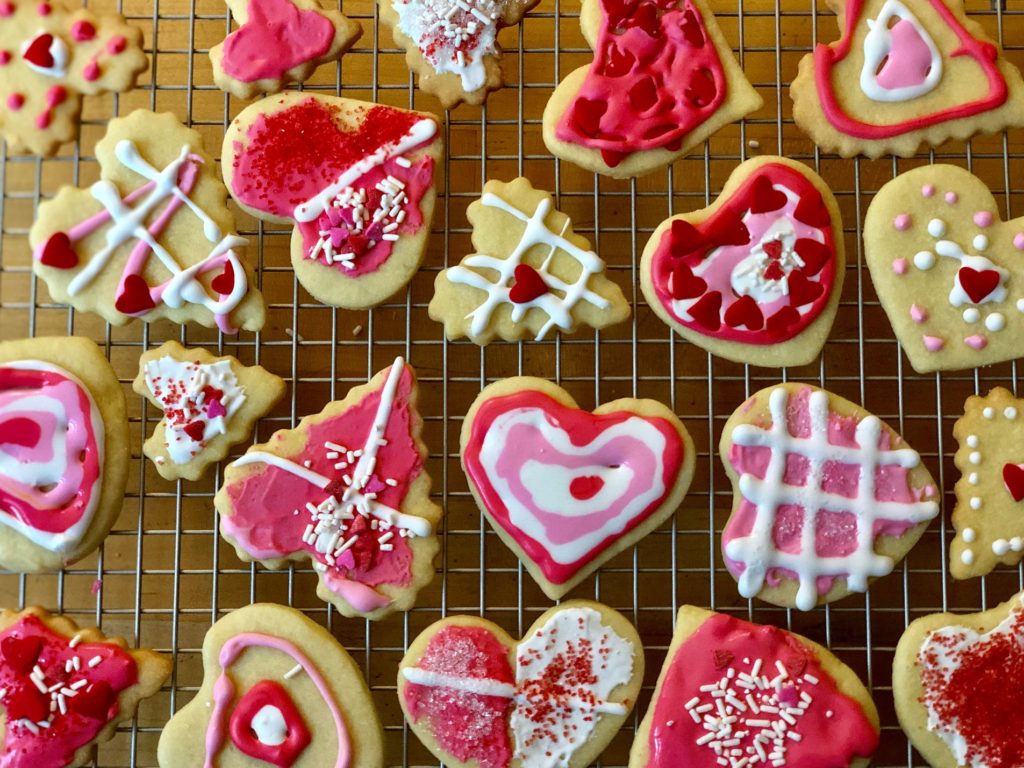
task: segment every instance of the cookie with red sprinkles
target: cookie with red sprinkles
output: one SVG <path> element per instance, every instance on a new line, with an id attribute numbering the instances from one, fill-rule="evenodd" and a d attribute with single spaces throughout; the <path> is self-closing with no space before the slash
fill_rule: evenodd
<path id="1" fill-rule="evenodd" d="M 284 395 L 286 388 L 283 380 L 260 366 L 245 366 L 232 356 L 215 356 L 203 349 L 187 349 L 173 340 L 141 355 L 138 374 L 133 383 L 134 391 L 145 398 L 164 414 L 142 448 L 160 475 L 168 480 L 184 479 L 198 480 L 210 466 L 223 459 L 232 446 L 248 439 L 257 419 L 265 415 Z"/>
<path id="2" fill-rule="evenodd" d="M 1024 715 L 1020 706 L 1024 683 L 1021 671 L 1024 666 L 1024 592 L 990 610 L 966 615 L 942 613 L 925 616 L 911 623 L 898 644 L 894 658 L 893 691 L 899 722 L 911 742 L 933 768 L 1015 768 L 1024 764 Z"/>
<path id="3" fill-rule="evenodd" d="M 398 699 L 413 731 L 438 759 L 455 768 L 583 768 L 598 758 L 631 712 L 643 680 L 644 659 L 641 641 L 633 626 L 617 611 L 596 602 L 577 600 L 564 603 L 542 614 L 519 641 L 512 639 L 500 626 L 473 616 L 448 617 L 430 626 L 414 640 L 399 666 Z"/>

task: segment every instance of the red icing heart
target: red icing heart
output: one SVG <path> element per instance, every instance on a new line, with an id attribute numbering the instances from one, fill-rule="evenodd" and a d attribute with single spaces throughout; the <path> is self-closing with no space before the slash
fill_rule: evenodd
<path id="1" fill-rule="evenodd" d="M 586 500 L 595 496 L 601 489 L 604 485 L 603 479 L 597 476 L 581 476 L 573 479 L 569 486 L 570 493 L 575 498 L 581 500 Z"/>
<path id="2" fill-rule="evenodd" d="M 77 266 L 79 262 L 78 257 L 72 246 L 69 236 L 63 232 L 57 232 L 51 235 L 38 253 L 37 257 L 41 264 L 61 269 L 71 269 Z"/>
<path id="3" fill-rule="evenodd" d="M 1008 491 L 1015 502 L 1020 502 L 1024 497 L 1024 466 L 1008 463 L 1003 466 L 1002 472 L 1004 483 Z"/>
<path id="4" fill-rule="evenodd" d="M 794 271 L 789 275 L 788 282 L 791 306 L 798 307 L 814 302 L 818 297 L 822 295 L 824 288 L 819 282 L 812 282 L 800 272 Z"/>
<path id="5" fill-rule="evenodd" d="M 205 430 L 205 425 L 200 421 L 194 421 L 185 426 L 183 430 L 192 440 L 198 443 L 202 442 Z"/>
<path id="6" fill-rule="evenodd" d="M 11 667 L 20 674 L 28 674 L 36 663 L 42 647 L 42 639 L 37 636 L 29 636 L 21 637 L 12 635 L 4 638 L 0 645 L 0 653 L 5 664 Z"/>
<path id="7" fill-rule="evenodd" d="M 116 702 L 116 696 L 110 684 L 104 680 L 99 680 L 80 690 L 77 695 L 68 702 L 68 706 L 71 711 L 94 720 L 107 721 L 111 716 L 111 708 Z"/>
<path id="8" fill-rule="evenodd" d="M 115 308 L 124 315 L 138 315 L 152 310 L 155 306 L 148 284 L 140 275 L 130 274 L 124 278 L 121 292 L 115 300 Z"/>
<path id="9" fill-rule="evenodd" d="M 509 298 L 513 303 L 520 304 L 528 303 L 538 298 L 548 292 L 548 286 L 535 268 L 525 264 L 520 264 L 514 269 L 514 282 L 509 291 Z"/>
<path id="10" fill-rule="evenodd" d="M 9 693 L 4 698 L 3 703 L 8 721 L 15 721 L 23 718 L 34 722 L 38 722 L 45 719 L 49 713 L 49 698 L 34 688 L 24 687 L 18 690 Z"/>
<path id="11" fill-rule="evenodd" d="M 701 278 L 694 275 L 690 267 L 684 261 L 679 261 L 673 268 L 671 289 L 673 297 L 681 300 L 695 298 L 704 294 L 707 289 L 707 283 Z"/>
<path id="12" fill-rule="evenodd" d="M 216 292 L 222 296 L 230 295 L 234 288 L 235 280 L 233 264 L 230 261 L 225 264 L 223 271 L 211 281 L 211 288 Z"/>
<path id="13" fill-rule="evenodd" d="M 716 331 L 721 327 L 721 313 L 722 296 L 720 292 L 715 291 L 706 294 L 694 304 L 689 307 L 688 311 L 693 320 L 707 330 Z"/>
<path id="14" fill-rule="evenodd" d="M 278 682 L 266 679 L 258 682 L 244 694 L 235 706 L 229 722 L 229 732 L 233 743 L 243 753 L 255 759 L 282 768 L 288 768 L 294 764 L 313 739 L 290 695 Z M 285 740 L 277 745 L 266 744 L 260 741 L 252 725 L 253 719 L 265 706 L 275 707 L 281 714 L 286 728 Z"/>
<path id="15" fill-rule="evenodd" d="M 725 323 L 734 329 L 744 325 L 750 331 L 760 330 L 764 324 L 763 315 L 757 303 L 751 296 L 746 295 L 741 297 L 728 307 L 724 315 Z"/>
<path id="16" fill-rule="evenodd" d="M 966 266 L 960 268 L 957 274 L 958 280 L 972 302 L 976 304 L 982 302 L 999 284 L 1000 276 L 997 270 L 975 270 Z"/>
<path id="17" fill-rule="evenodd" d="M 38 444 L 42 436 L 42 429 L 37 421 L 23 417 L 14 417 L 0 423 L 0 445 L 13 445 L 31 449 Z"/>
<path id="18" fill-rule="evenodd" d="M 781 191 L 775 189 L 772 181 L 767 175 L 759 175 L 754 178 L 750 193 L 750 212 L 754 214 L 776 211 L 785 206 L 787 202 L 787 196 Z"/>
<path id="19" fill-rule="evenodd" d="M 27 61 L 42 69 L 49 69 L 53 67 L 54 61 L 51 51 L 54 39 L 52 35 L 48 33 L 43 33 L 33 39 L 23 54 L 23 58 Z"/>

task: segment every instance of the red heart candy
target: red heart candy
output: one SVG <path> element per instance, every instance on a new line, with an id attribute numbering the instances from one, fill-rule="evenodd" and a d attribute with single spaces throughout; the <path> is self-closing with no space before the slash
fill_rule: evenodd
<path id="1" fill-rule="evenodd" d="M 768 318 L 765 325 L 766 332 L 775 333 L 780 333 L 789 327 L 800 321 L 800 313 L 793 306 L 784 306 Z"/>
<path id="2" fill-rule="evenodd" d="M 598 476 L 579 476 L 574 478 L 570 483 L 569 490 L 571 495 L 575 498 L 584 501 L 593 497 L 598 493 L 605 484 L 603 479 Z"/>
<path id="3" fill-rule="evenodd" d="M 725 322 L 729 327 L 736 328 L 743 326 L 750 331 L 760 330 L 764 324 L 763 314 L 755 300 L 750 295 L 744 295 L 731 304 L 727 309 L 724 315 Z"/>
<path id="4" fill-rule="evenodd" d="M 194 421 L 185 426 L 183 430 L 194 442 L 202 442 L 205 431 L 205 425 L 200 421 Z"/>
<path id="5" fill-rule="evenodd" d="M 1024 497 L 1024 466 L 1009 463 L 1004 465 L 1003 470 L 1003 477 L 1004 483 L 1008 491 L 1015 502 L 1020 502 Z"/>
<path id="6" fill-rule="evenodd" d="M 812 303 L 824 292 L 824 288 L 820 282 L 815 282 L 811 281 L 799 271 L 793 271 L 788 278 L 789 296 L 791 306 L 797 307 Z"/>
<path id="7" fill-rule="evenodd" d="M 778 240 L 770 240 L 762 244 L 762 249 L 771 259 L 778 260 L 782 253 L 782 243 Z"/>
<path id="8" fill-rule="evenodd" d="M 92 683 L 89 687 L 79 690 L 78 695 L 68 700 L 68 706 L 71 711 L 88 718 L 103 721 L 107 721 L 110 717 L 110 709 L 117 699 L 110 684 L 103 680 Z"/>
<path id="9" fill-rule="evenodd" d="M 3 658 L 4 664 L 20 674 L 28 674 L 36 663 L 42 648 L 42 639 L 37 636 L 18 637 L 13 635 L 4 638 L 0 646 L 0 654 Z"/>
<path id="10" fill-rule="evenodd" d="M 9 692 L 4 698 L 3 702 L 8 722 L 24 719 L 36 722 L 46 719 L 49 713 L 49 698 L 38 692 L 33 686 L 29 685 Z"/>
<path id="11" fill-rule="evenodd" d="M 801 197 L 794 212 L 794 217 L 799 221 L 807 225 L 823 230 L 831 225 L 831 217 L 823 199 L 819 195 L 809 197 L 805 196 Z"/>
<path id="12" fill-rule="evenodd" d="M 832 255 L 829 249 L 825 244 L 809 238 L 799 238 L 793 246 L 796 253 L 805 264 L 801 271 L 808 277 L 818 274 Z"/>
<path id="13" fill-rule="evenodd" d="M 977 304 L 983 300 L 998 286 L 1000 277 L 996 270 L 975 270 L 969 267 L 961 267 L 957 275 L 961 286 L 973 303 Z"/>
<path id="14" fill-rule="evenodd" d="M 223 296 L 230 295 L 234 288 L 235 279 L 233 266 L 231 262 L 227 262 L 222 272 L 211 281 L 211 287 L 214 291 Z"/>
<path id="15" fill-rule="evenodd" d="M 51 51 L 53 43 L 53 36 L 48 33 L 43 33 L 33 39 L 23 54 L 23 59 L 40 68 L 48 69 L 54 66 L 54 60 Z"/>
<path id="16" fill-rule="evenodd" d="M 721 311 L 722 297 L 720 292 L 712 291 L 704 296 L 687 310 L 693 320 L 708 330 L 717 331 L 721 326 Z"/>
<path id="17" fill-rule="evenodd" d="M 37 257 L 41 264 L 62 269 L 70 269 L 76 267 L 80 261 L 72 246 L 69 236 L 63 232 L 57 232 L 50 236 L 39 252 Z"/>
<path id="18" fill-rule="evenodd" d="M 670 288 L 673 298 L 681 300 L 695 298 L 704 294 L 708 287 L 706 281 L 699 277 L 694 275 L 690 267 L 683 261 L 678 261 L 673 267 Z"/>
<path id="19" fill-rule="evenodd" d="M 714 99 L 717 93 L 717 88 L 712 72 L 706 68 L 702 67 L 695 71 L 691 77 L 690 82 L 684 93 L 686 99 L 694 106 L 699 108 L 708 106 Z"/>
<path id="20" fill-rule="evenodd" d="M 154 308 L 155 304 L 152 298 L 149 286 L 141 276 L 130 273 L 123 281 L 121 292 L 115 300 L 115 308 L 124 315 L 135 315 L 142 314 Z"/>
<path id="21" fill-rule="evenodd" d="M 580 131 L 590 136 L 596 136 L 600 130 L 600 122 L 608 107 L 607 103 L 602 100 L 593 100 L 585 98 L 579 98 L 576 102 L 573 114 L 573 122 Z"/>
<path id="22" fill-rule="evenodd" d="M 744 245 L 750 242 L 751 238 L 749 231 L 739 216 L 726 215 L 713 221 L 710 227 L 709 235 L 716 245 Z"/>
<path id="23" fill-rule="evenodd" d="M 707 244 L 704 234 L 689 222 L 683 219 L 677 219 L 672 222 L 670 237 L 670 252 L 673 257 L 678 258 L 689 256 L 695 252 L 696 258 L 689 263 L 693 264 L 700 261 Z"/>
<path id="24" fill-rule="evenodd" d="M 528 303 L 548 292 L 548 286 L 535 268 L 525 264 L 519 264 L 514 271 L 514 278 L 515 282 L 510 289 L 509 298 L 513 303 L 520 304 Z"/>
<path id="25" fill-rule="evenodd" d="M 775 189 L 770 178 L 764 174 L 756 177 L 751 188 L 750 203 L 750 213 L 757 214 L 779 210 L 785 206 L 788 201 L 787 196 L 781 191 Z"/>

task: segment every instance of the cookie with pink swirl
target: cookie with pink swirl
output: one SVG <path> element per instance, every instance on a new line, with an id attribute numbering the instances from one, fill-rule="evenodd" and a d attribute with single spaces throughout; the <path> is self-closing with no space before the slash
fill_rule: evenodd
<path id="1" fill-rule="evenodd" d="M 107 534 L 121 509 L 127 473 L 128 433 L 125 398 L 115 373 L 99 348 L 89 339 L 52 337 L 0 342 L 0 568 L 24 572 L 50 571 L 76 561 L 93 551 Z"/>
<path id="2" fill-rule="evenodd" d="M 566 391 L 545 379 L 517 377 L 493 383 L 481 392 L 466 417 L 461 435 L 462 461 L 474 498 L 504 543 L 519 557 L 544 592 L 553 599 L 562 597 L 604 563 L 658 527 L 679 507 L 694 474 L 695 451 L 687 430 L 669 408 L 653 400 L 626 398 L 602 405 L 592 412 L 582 411 Z"/>

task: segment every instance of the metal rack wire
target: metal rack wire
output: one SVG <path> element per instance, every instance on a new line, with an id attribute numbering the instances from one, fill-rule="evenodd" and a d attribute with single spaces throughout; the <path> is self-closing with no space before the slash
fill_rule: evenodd
<path id="1" fill-rule="evenodd" d="M 124 383 L 131 382 L 142 350 L 170 338 L 260 363 L 292 381 L 290 396 L 258 427 L 258 440 L 316 410 L 402 353 L 419 371 L 435 496 L 447 510 L 437 576 L 413 612 L 374 624 L 342 618 L 314 597 L 316 577 L 310 569 L 270 572 L 242 564 L 218 536 L 212 503 L 219 472 L 198 483 L 166 483 L 140 453 L 157 416 L 131 395 L 133 452 L 124 512 L 100 552 L 57 575 L 0 574 L 0 604 L 40 604 L 176 656 L 170 687 L 141 707 L 138 719 L 97 751 L 96 766 L 152 766 L 161 725 L 189 700 L 201 682 L 200 649 L 204 633 L 219 615 L 257 599 L 289 603 L 328 626 L 363 667 L 386 729 L 388 766 L 437 764 L 403 725 L 394 690 L 397 663 L 411 637 L 443 614 L 479 613 L 519 633 L 550 604 L 479 516 L 459 466 L 458 435 L 462 415 L 483 384 L 508 375 L 533 374 L 557 380 L 587 407 L 625 395 L 651 396 L 670 404 L 685 419 L 700 451 L 692 492 L 672 522 L 616 558 L 574 593 L 618 607 L 636 623 L 647 647 L 648 680 L 636 714 L 605 752 L 601 766 L 622 766 L 671 636 L 675 608 L 690 602 L 785 626 L 828 644 L 870 684 L 884 720 L 877 766 L 921 766 L 896 724 L 890 697 L 891 650 L 909 619 L 936 610 L 979 610 L 1002 600 L 1023 586 L 1020 569 L 961 584 L 951 582 L 946 567 L 947 521 L 936 522 L 898 570 L 864 595 L 804 615 L 742 600 L 722 565 L 717 541 L 730 507 L 730 489 L 713 449 L 722 423 L 747 394 L 778 379 L 781 373 L 719 361 L 679 340 L 642 304 L 637 287 L 636 260 L 651 231 L 666 215 L 703 206 L 713 198 L 736 163 L 757 152 L 786 154 L 816 167 L 838 195 L 846 227 L 849 270 L 836 324 L 819 364 L 781 372 L 782 378 L 816 382 L 861 403 L 896 426 L 922 454 L 944 489 L 954 483 L 952 427 L 966 396 L 999 383 L 1016 389 L 1017 363 L 951 375 L 916 376 L 902 357 L 860 259 L 860 221 L 873 192 L 896 173 L 918 163 L 944 161 L 966 166 L 990 184 L 1006 214 L 1023 213 L 1024 134 L 981 138 L 909 160 L 847 161 L 819 153 L 792 123 L 787 88 L 800 58 L 818 41 L 836 38 L 835 16 L 808 0 L 715 0 L 710 4 L 766 105 L 753 118 L 718 132 L 702 151 L 640 181 L 602 179 L 550 158 L 540 139 L 540 116 L 550 91 L 563 75 L 590 59 L 578 25 L 576 0 L 544 0 L 519 28 L 504 31 L 506 85 L 481 108 L 462 107 L 446 116 L 445 137 L 448 148 L 427 264 L 402 298 L 368 312 L 340 311 L 314 303 L 296 284 L 288 262 L 288 231 L 238 217 L 270 309 L 264 331 L 232 338 L 191 326 L 114 327 L 50 301 L 45 287 L 31 276 L 27 235 L 36 204 L 65 184 L 85 185 L 97 177 L 92 149 L 110 117 L 140 107 L 173 112 L 201 130 L 214 156 L 228 121 L 245 105 L 214 88 L 206 53 L 231 27 L 221 0 L 118 0 L 117 9 L 144 30 L 153 66 L 129 95 L 86 99 L 81 142 L 54 159 L 0 156 L 0 339 L 74 332 L 102 343 Z M 435 273 L 468 251 L 466 209 L 486 179 L 520 175 L 556 192 L 558 204 L 592 241 L 633 303 L 634 320 L 613 329 L 527 344 L 448 343 L 426 313 Z M 337 67 L 322 67 L 305 87 L 435 111 L 438 104 L 418 91 L 370 0 L 346 0 L 343 9 L 364 26 L 364 37 Z M 970 0 L 968 8 L 1019 65 L 1024 63 L 1024 8 L 1001 8 Z M 96 0 L 94 10 L 110 10 L 114 3 Z"/>

